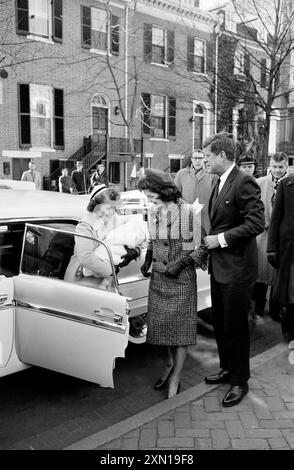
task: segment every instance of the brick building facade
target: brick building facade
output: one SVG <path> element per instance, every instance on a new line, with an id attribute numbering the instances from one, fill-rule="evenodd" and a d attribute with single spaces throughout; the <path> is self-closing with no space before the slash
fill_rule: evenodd
<path id="1" fill-rule="evenodd" d="M 107 164 L 110 181 L 127 188 L 134 164 L 131 160 L 128 135 L 128 126 L 134 139 L 134 151 L 137 170 L 141 164 L 174 172 L 180 168 L 184 159 L 196 147 L 201 147 L 203 139 L 214 130 L 213 109 L 208 97 L 213 66 L 212 62 L 214 41 L 213 30 L 217 16 L 200 10 L 195 0 L 137 1 L 135 10 L 133 1 L 114 1 L 108 2 L 84 0 L 18 0 L 4 3 L 1 10 L 1 24 L 7 25 L 2 38 L 0 93 L 0 107 L 2 118 L 0 124 L 0 177 L 19 179 L 32 158 L 43 177 L 44 188 L 53 190 L 62 166 L 73 167 L 76 160 L 84 160 L 84 167 L 90 171 L 101 160 Z M 124 115 L 130 123 L 125 126 Z"/>

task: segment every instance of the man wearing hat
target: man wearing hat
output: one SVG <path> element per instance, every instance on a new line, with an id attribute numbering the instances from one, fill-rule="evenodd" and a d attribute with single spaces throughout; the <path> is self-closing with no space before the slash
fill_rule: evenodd
<path id="1" fill-rule="evenodd" d="M 79 194 L 85 194 L 87 193 L 90 186 L 90 181 L 89 174 L 83 169 L 83 165 L 82 161 L 77 161 L 75 170 L 73 170 L 71 176 L 74 188 Z"/>
<path id="2" fill-rule="evenodd" d="M 248 153 L 244 154 L 242 154 L 239 158 L 238 157 L 237 164 L 240 170 L 244 172 L 250 176 L 254 176 L 255 171 L 257 162 L 256 163 L 256 158 L 252 155 Z"/>

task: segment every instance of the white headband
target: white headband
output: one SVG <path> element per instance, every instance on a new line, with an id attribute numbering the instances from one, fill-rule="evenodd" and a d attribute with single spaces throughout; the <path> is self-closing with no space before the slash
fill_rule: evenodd
<path id="1" fill-rule="evenodd" d="M 90 195 L 90 199 L 93 199 L 96 195 L 106 191 L 108 190 L 108 187 L 104 184 L 98 184 L 100 185 L 95 185 Z"/>

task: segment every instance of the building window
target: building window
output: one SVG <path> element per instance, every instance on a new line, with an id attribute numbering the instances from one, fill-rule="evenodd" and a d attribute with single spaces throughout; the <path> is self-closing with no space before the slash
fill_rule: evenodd
<path id="1" fill-rule="evenodd" d="M 17 0 L 17 6 L 16 10 L 17 20 L 16 22 L 18 34 L 32 35 L 36 37 L 52 39 L 58 42 L 62 42 L 63 28 L 62 0 Z"/>
<path id="2" fill-rule="evenodd" d="M 34 84 L 19 84 L 19 111 L 20 133 L 20 147 L 39 147 L 48 148 L 53 147 L 63 148 L 64 144 L 64 134 L 63 115 L 64 111 L 63 106 L 63 90 L 59 89 L 53 89 L 49 86 Z"/>
<path id="3" fill-rule="evenodd" d="M 141 98 L 142 102 L 143 124 L 143 133 L 155 138 L 162 138 L 175 137 L 176 133 L 176 99 L 162 95 L 154 95 L 146 93 L 143 93 Z"/>
<path id="4" fill-rule="evenodd" d="M 205 73 L 205 63 L 206 45 L 205 41 L 199 39 L 188 35 L 187 42 L 187 69 L 194 72 L 201 73 Z"/>
<path id="5" fill-rule="evenodd" d="M 173 158 L 171 159 L 170 160 L 170 173 L 177 173 L 181 168 L 181 159 L 179 158 Z"/>
<path id="6" fill-rule="evenodd" d="M 151 137 L 166 138 L 166 97 L 161 95 L 151 95 L 151 104 L 150 119 L 151 133 Z"/>
<path id="7" fill-rule="evenodd" d="M 82 26 L 82 46 L 93 49 L 97 51 L 110 52 L 113 54 L 119 54 L 119 19 L 117 16 L 110 14 L 105 10 L 94 7 L 90 7 L 82 6 L 81 16 Z"/>
<path id="8" fill-rule="evenodd" d="M 152 62 L 159 64 L 165 64 L 166 60 L 166 30 L 161 28 L 156 27 L 152 27 Z"/>
<path id="9" fill-rule="evenodd" d="M 144 62 L 152 62 L 153 64 L 168 65 L 173 65 L 174 61 L 174 31 L 162 28 L 148 24 L 144 24 Z"/>

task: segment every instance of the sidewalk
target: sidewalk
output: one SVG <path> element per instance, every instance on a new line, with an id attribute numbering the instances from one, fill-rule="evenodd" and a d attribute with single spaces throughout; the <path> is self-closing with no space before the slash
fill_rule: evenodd
<path id="1" fill-rule="evenodd" d="M 222 408 L 221 400 L 228 389 L 228 385 L 213 386 L 202 383 L 188 389 L 171 399 L 163 401 L 148 409 L 73 444 L 64 450 L 128 450 L 144 449 L 153 450 L 181 449 L 210 450 L 234 450 L 263 450 L 267 449 L 280 450 L 294 449 L 294 366 L 290 364 L 288 358 L 290 351 L 287 344 L 281 343 L 251 359 L 251 378 L 249 382 L 249 392 L 239 405 L 229 408 Z"/>

